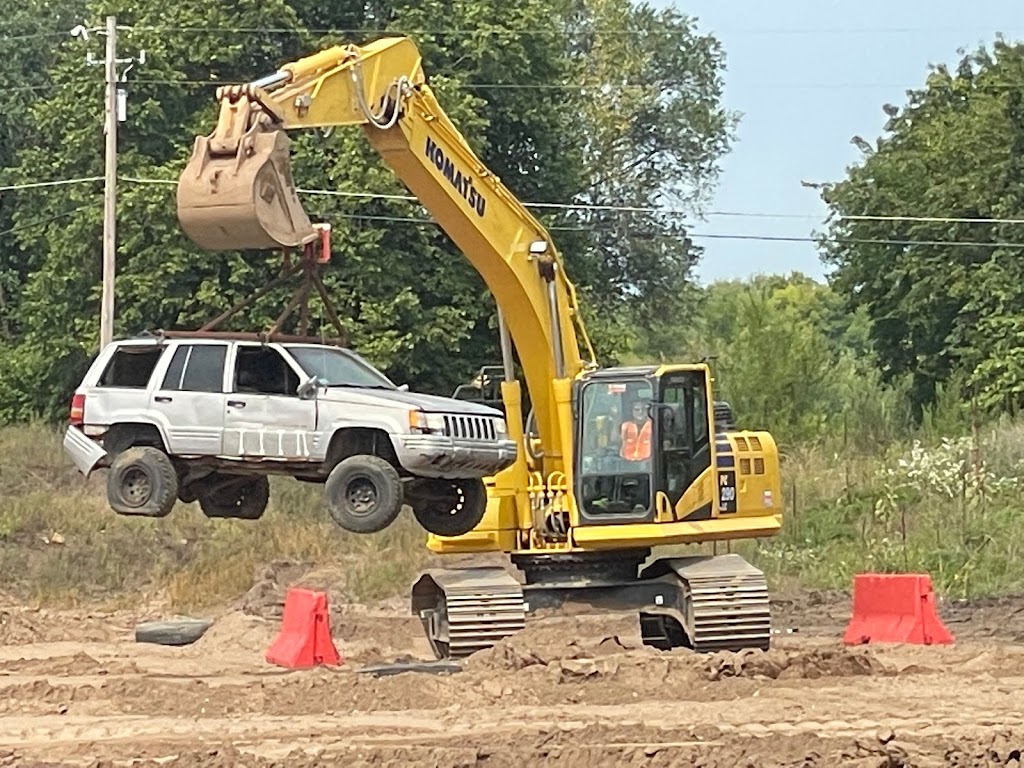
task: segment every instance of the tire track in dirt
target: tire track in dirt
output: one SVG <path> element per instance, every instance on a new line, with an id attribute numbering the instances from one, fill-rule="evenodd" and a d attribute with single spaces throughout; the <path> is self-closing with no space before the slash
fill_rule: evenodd
<path id="1" fill-rule="evenodd" d="M 830 630 L 815 636 L 796 635 L 774 643 L 772 651 L 701 655 L 686 651 L 659 652 L 640 645 L 632 620 L 568 616 L 536 619 L 521 633 L 474 657 L 454 676 L 407 674 L 377 679 L 355 671 L 362 663 L 417 655 L 416 638 L 405 617 L 342 606 L 336 640 L 348 663 L 344 668 L 286 671 L 267 665 L 262 656 L 279 623 L 229 612 L 194 646 L 176 649 L 136 644 L 122 630 L 85 622 L 82 642 L 73 642 L 75 616 L 63 623 L 57 613 L 46 613 L 42 636 L 56 641 L 27 644 L 32 622 L 18 623 L 13 642 L 0 649 L 0 766 L 103 766 L 234 768 L 310 768 L 322 765 L 369 766 L 428 765 L 439 768 L 500 765 L 665 766 L 817 768 L 823 766 L 938 766 L 1013 765 L 1023 746 L 1024 647 L 984 636 L 999 606 L 985 607 L 983 625 L 964 633 L 968 639 L 952 647 L 843 647 Z"/>

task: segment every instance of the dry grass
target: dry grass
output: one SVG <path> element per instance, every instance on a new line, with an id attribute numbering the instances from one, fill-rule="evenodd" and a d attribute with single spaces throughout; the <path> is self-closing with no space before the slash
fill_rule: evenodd
<path id="1" fill-rule="evenodd" d="M 976 460 L 981 461 L 998 478 L 1017 478 L 1021 483 L 1017 488 L 995 489 L 980 495 L 966 493 L 946 496 L 927 474 L 912 482 L 886 478 L 881 469 L 897 470 L 910 445 L 894 444 L 865 455 L 843 454 L 823 449 L 792 451 L 783 467 L 786 516 L 782 533 L 775 539 L 741 547 L 764 570 L 775 587 L 799 586 L 849 589 L 854 575 L 863 572 L 929 572 L 939 592 L 954 597 L 974 597 L 1024 590 L 1024 575 L 1017 566 L 1024 548 L 1024 508 L 1018 496 L 1024 485 L 1024 424 L 1007 420 L 977 429 Z M 934 453 L 939 436 L 923 437 L 924 450 Z"/>
<path id="2" fill-rule="evenodd" d="M 5 591 L 39 605 L 64 606 L 98 602 L 116 606 L 158 600 L 168 602 L 173 610 L 194 610 L 236 599 L 252 585 L 255 572 L 269 561 L 282 560 L 338 567 L 346 573 L 347 597 L 358 601 L 404 593 L 429 555 L 422 530 L 407 515 L 389 530 L 373 536 L 356 536 L 340 530 L 325 513 L 321 487 L 276 477 L 272 482 L 271 506 L 261 521 L 208 520 L 195 505 L 179 504 L 169 516 L 160 520 L 117 516 L 105 503 L 103 471 L 85 482 L 62 454 L 60 434 L 42 426 L 0 430 L 0 579 Z"/>
<path id="3" fill-rule="evenodd" d="M 3 591 L 35 604 L 66 607 L 84 603 L 123 606 L 160 602 L 172 610 L 194 611 L 236 600 L 252 585 L 256 573 L 269 562 L 284 560 L 335 570 L 341 576 L 340 599 L 358 601 L 405 595 L 414 578 L 431 559 L 422 531 L 408 514 L 384 533 L 362 537 L 341 531 L 327 516 L 319 486 L 274 478 L 271 507 L 261 521 L 207 520 L 195 505 L 179 504 L 169 517 L 159 520 L 116 516 L 106 505 L 102 472 L 85 483 L 61 450 L 61 434 L 45 427 L 0 428 L 0 583 Z M 940 591 L 956 595 L 990 594 L 1024 587 L 1024 576 L 1016 565 L 1024 551 L 1024 510 L 1015 491 L 990 498 L 982 509 L 970 510 L 954 501 L 937 499 L 922 487 L 919 497 L 901 499 L 898 511 L 879 515 L 876 505 L 886 489 L 875 474 L 879 467 L 893 464 L 904 446 L 894 445 L 870 455 L 852 455 L 821 447 L 787 449 L 783 469 L 787 513 L 782 534 L 776 539 L 733 545 L 765 570 L 775 590 L 798 586 L 846 588 L 855 573 L 870 570 L 919 570 L 931 573 Z M 1000 476 L 1024 477 L 1024 423 L 1000 423 L 979 431 L 986 463 Z"/>

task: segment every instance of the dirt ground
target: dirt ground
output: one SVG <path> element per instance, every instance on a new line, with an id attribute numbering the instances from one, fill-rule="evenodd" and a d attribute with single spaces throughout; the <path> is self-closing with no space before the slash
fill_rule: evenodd
<path id="1" fill-rule="evenodd" d="M 942 605 L 942 615 L 958 641 L 952 647 L 844 646 L 839 641 L 849 615 L 849 597 L 840 594 L 810 593 L 777 596 L 774 605 L 775 647 L 766 653 L 698 655 L 687 651 L 658 652 L 641 646 L 634 621 L 627 617 L 557 615 L 529 619 L 526 631 L 468 659 L 458 673 L 374 676 L 367 665 L 429 656 L 419 625 L 401 601 L 374 606 L 332 605 L 332 631 L 344 665 L 298 672 L 269 665 L 263 656 L 278 631 L 282 593 L 289 583 L 314 584 L 318 581 L 285 566 L 265 570 L 245 599 L 216 615 L 213 627 L 194 645 L 176 648 L 134 642 L 133 625 L 156 615 L 36 611 L 0 600 L 0 766 L 292 767 L 333 766 L 661 766 L 1019 766 L 1024 745 L 1024 597 Z"/>

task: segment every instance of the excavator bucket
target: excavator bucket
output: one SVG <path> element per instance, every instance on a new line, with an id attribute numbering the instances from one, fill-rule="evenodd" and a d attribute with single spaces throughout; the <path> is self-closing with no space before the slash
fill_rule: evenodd
<path id="1" fill-rule="evenodd" d="M 319 237 L 301 206 L 290 169 L 289 138 L 283 130 L 270 128 L 258 121 L 236 140 L 220 138 L 216 135 L 196 138 L 192 155 L 178 182 L 177 205 L 179 222 L 186 235 L 199 247 L 209 251 L 251 249 L 299 248 Z"/>

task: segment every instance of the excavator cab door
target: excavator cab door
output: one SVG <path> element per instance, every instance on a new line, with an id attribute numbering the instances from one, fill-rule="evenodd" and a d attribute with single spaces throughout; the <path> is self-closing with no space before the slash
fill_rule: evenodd
<path id="1" fill-rule="evenodd" d="M 702 369 L 673 371 L 663 375 L 659 381 L 658 425 L 659 429 L 658 466 L 655 473 L 657 489 L 665 494 L 674 509 L 681 497 L 711 464 L 711 421 L 714 413 L 709 414 L 709 390 L 707 373 Z M 683 510 L 682 518 L 703 519 L 711 516 L 711 505 L 710 500 L 693 510 Z"/>
<path id="2" fill-rule="evenodd" d="M 702 366 L 682 366 L 658 373 L 650 368 L 643 377 L 629 370 L 601 372 L 582 382 L 577 397 L 576 495 L 581 525 L 652 522 L 656 519 L 656 498 L 662 493 L 682 519 L 707 519 L 713 515 L 711 499 L 697 502 L 693 509 L 677 510 L 678 502 L 711 466 L 712 410 L 710 406 L 710 373 Z"/>

